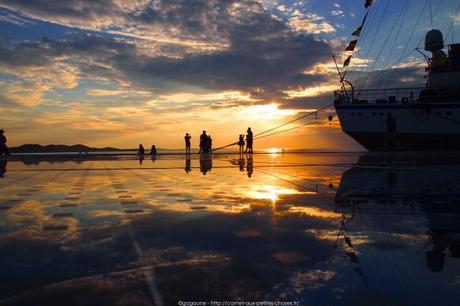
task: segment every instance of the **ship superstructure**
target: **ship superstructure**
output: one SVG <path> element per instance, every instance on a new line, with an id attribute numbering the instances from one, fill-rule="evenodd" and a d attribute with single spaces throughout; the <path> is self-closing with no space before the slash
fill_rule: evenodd
<path id="1" fill-rule="evenodd" d="M 427 81 L 425 87 L 407 88 L 366 89 L 364 90 L 354 89 L 352 84 L 342 79 L 342 90 L 335 92 L 335 99 L 334 103 L 343 131 L 354 139 L 369 151 L 400 150 L 460 150 L 460 43 L 447 45 L 447 54 L 444 50 L 444 41 L 442 33 L 434 28 L 425 35 L 425 51 L 431 52 L 431 56 L 427 56 Z M 392 119 L 393 128 L 388 127 Z"/>

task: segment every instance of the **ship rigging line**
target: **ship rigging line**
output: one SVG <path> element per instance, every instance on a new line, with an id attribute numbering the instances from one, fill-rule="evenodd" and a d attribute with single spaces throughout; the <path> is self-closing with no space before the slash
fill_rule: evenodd
<path id="1" fill-rule="evenodd" d="M 421 18 L 423 15 L 428 4 L 428 0 L 425 0 L 424 7 L 423 5 L 422 9 L 418 15 L 417 18 L 416 22 L 406 43 L 401 53 L 401 57 L 394 63 L 389 67 L 392 67 L 399 63 L 404 59 L 414 52 L 418 47 L 420 45 L 421 41 L 420 41 L 415 49 L 406 54 L 405 54 L 410 43 L 414 35 L 415 31 L 417 28 Z M 391 83 L 396 75 L 396 69 L 393 69 L 390 76 L 388 83 L 392 84 Z M 437 13 L 436 11 L 435 16 Z M 422 38 L 423 40 L 423 35 Z"/>
<path id="2" fill-rule="evenodd" d="M 396 61 L 389 65 L 387 60 L 386 67 L 392 67 L 398 64 L 403 60 L 412 54 L 416 49 L 416 48 L 406 53 L 408 47 L 415 33 L 415 31 L 419 23 L 422 16 L 425 11 L 428 4 L 429 0 L 425 0 L 425 2 L 421 10 L 418 15 L 414 26 L 401 54 L 400 58 Z M 392 69 L 388 83 L 392 84 L 391 83 L 395 77 L 396 69 Z M 356 78 L 356 84 L 360 83 L 365 76 L 361 75 Z M 375 78 L 377 79 L 381 77 L 381 75 L 385 73 L 384 69 L 377 74 Z M 367 60 L 370 53 L 370 48 L 369 48 L 364 59 Z M 366 71 L 362 70 L 361 73 L 362 74 L 370 72 L 367 68 Z M 380 25 L 377 29 L 375 35 L 379 31 Z M 367 85 L 368 81 L 367 79 L 364 84 Z M 437 16 L 437 10 L 434 15 Z M 421 42 L 420 40 L 418 46 L 419 46 Z M 401 25 L 402 27 L 402 22 Z M 398 34 L 399 36 L 399 31 Z M 374 39 L 375 41 L 375 36 Z"/>
<path id="3" fill-rule="evenodd" d="M 386 46 L 390 39 L 392 34 L 398 25 L 404 11 L 407 6 L 408 2 L 408 0 L 406 0 L 403 6 L 402 10 L 400 10 L 395 22 L 391 28 L 389 33 L 386 38 L 383 44 L 372 65 L 371 66 L 370 71 L 372 71 L 376 65 L 379 59 L 383 52 L 386 48 Z M 369 79 L 367 79 L 366 83 L 367 83 Z M 399 34 L 399 29 L 398 32 Z"/>
<path id="4" fill-rule="evenodd" d="M 274 132 L 269 134 L 265 134 L 285 126 L 292 123 L 300 120 L 312 115 L 316 115 L 317 117 L 318 112 L 328 108 L 334 104 L 330 103 L 322 106 L 314 111 L 309 112 L 302 115 L 294 119 L 282 124 L 269 129 L 254 135 L 254 140 L 263 138 L 267 137 L 292 130 L 308 125 L 318 122 L 321 119 L 316 119 L 300 125 L 279 131 Z M 212 152 L 219 150 L 236 145 L 239 142 L 235 142 L 224 146 L 213 149 L 212 148 Z"/>
<path id="5" fill-rule="evenodd" d="M 450 24 L 447 31 L 444 32 L 447 33 L 445 40 L 446 39 L 451 35 L 452 35 L 452 43 L 453 45 L 454 35 L 454 29 L 453 24 L 454 26 L 453 22 L 451 26 Z M 458 12 L 460 9 L 460 3 L 459 3 L 456 8 L 457 9 L 453 9 L 452 14 L 452 18 L 454 18 L 454 16 L 457 16 Z M 453 19 L 452 21 L 454 21 Z"/>
<path id="6" fill-rule="evenodd" d="M 383 69 L 381 74 L 376 77 L 376 80 L 380 79 L 378 82 L 376 81 L 377 85 L 375 86 L 380 87 L 382 87 L 380 85 L 384 83 L 385 83 L 385 81 L 383 77 L 389 66 L 390 60 L 392 56 L 397 42 L 400 36 L 400 33 L 402 28 L 405 23 L 406 17 L 410 7 L 412 0 L 409 0 L 405 2 L 405 6 L 403 10 L 404 12 L 400 21 L 398 29 L 387 59 L 386 63 Z M 400 14 L 395 24 L 396 25 L 397 24 L 399 20 Z"/>
<path id="7" fill-rule="evenodd" d="M 378 33 L 379 33 L 381 27 L 384 19 L 386 15 L 389 5 L 390 1 L 388 0 L 385 5 L 382 16 L 381 17 L 377 25 L 377 27 L 374 35 L 369 46 L 373 46 Z M 370 54 L 371 48 L 368 48 L 365 56 L 364 61 L 368 61 L 367 60 Z M 358 80 L 357 78 L 356 83 L 362 82 L 361 81 L 362 77 Z M 366 70 L 367 73 L 369 71 L 369 67 L 367 67 Z M 364 79 L 367 76 L 363 76 Z"/>

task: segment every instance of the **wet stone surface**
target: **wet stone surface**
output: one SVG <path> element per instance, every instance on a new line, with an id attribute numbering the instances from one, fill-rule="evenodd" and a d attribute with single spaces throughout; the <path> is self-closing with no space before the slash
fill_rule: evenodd
<path id="1" fill-rule="evenodd" d="M 297 301 L 302 305 L 457 305 L 460 297 L 460 203 L 458 199 L 460 163 L 454 156 L 390 156 L 330 153 L 326 154 L 294 154 L 216 155 L 205 160 L 193 155 L 189 161 L 183 156 L 159 156 L 154 160 L 116 159 L 37 161 L 33 163 L 16 160 L 8 161 L 4 178 L 0 179 L 0 237 L 2 272 L 0 276 L 0 305 L 177 305 L 178 301 L 242 300 L 247 301 Z"/>

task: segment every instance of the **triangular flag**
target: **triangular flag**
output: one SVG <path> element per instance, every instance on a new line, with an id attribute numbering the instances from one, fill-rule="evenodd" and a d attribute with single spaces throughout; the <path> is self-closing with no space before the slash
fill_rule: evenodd
<path id="1" fill-rule="evenodd" d="M 361 33 L 363 27 L 367 18 L 368 14 L 368 12 L 367 12 L 364 17 L 360 27 L 357 28 L 352 34 L 353 36 L 357 36 L 359 37 Z"/>
<path id="2" fill-rule="evenodd" d="M 353 31 L 352 35 L 355 36 L 359 37 L 361 33 L 363 26 L 359 26 L 355 31 Z"/>
<path id="3" fill-rule="evenodd" d="M 354 51 L 355 48 L 357 43 L 357 40 L 352 40 L 354 41 L 351 41 L 347 47 L 346 46 L 345 51 Z"/>
<path id="4" fill-rule="evenodd" d="M 343 64 L 343 67 L 347 67 L 349 64 L 352 57 L 352 55 L 351 55 L 347 57 Z"/>
<path id="5" fill-rule="evenodd" d="M 370 6 L 372 5 L 373 0 L 366 0 L 364 5 L 366 9 Z"/>

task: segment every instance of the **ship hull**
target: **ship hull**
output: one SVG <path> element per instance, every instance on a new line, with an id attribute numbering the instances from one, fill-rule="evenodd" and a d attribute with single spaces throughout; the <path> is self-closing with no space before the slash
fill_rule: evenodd
<path id="1" fill-rule="evenodd" d="M 423 134 L 398 134 L 395 137 L 398 147 L 393 150 L 411 151 L 430 151 L 437 150 L 441 151 L 450 150 L 460 150 L 460 135 Z M 384 133 L 349 132 L 348 135 L 361 145 L 368 151 L 379 151 L 392 150 L 391 148 L 385 148 L 385 142 L 386 134 Z"/>
<path id="2" fill-rule="evenodd" d="M 391 150 L 414 151 L 449 150 L 460 150 L 460 103 L 437 103 L 435 104 L 387 104 L 383 105 L 373 104 L 366 105 L 340 104 L 335 105 L 342 130 L 369 151 L 382 151 Z M 397 128 L 395 135 L 387 135 L 386 119 L 389 113 L 395 119 Z M 387 144 L 391 142 L 391 147 Z"/>

